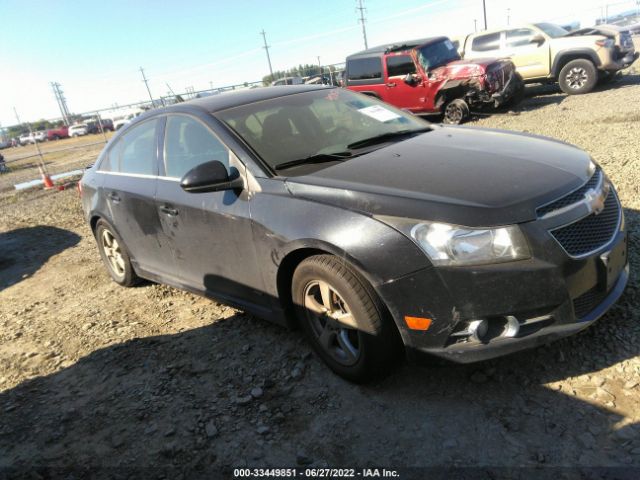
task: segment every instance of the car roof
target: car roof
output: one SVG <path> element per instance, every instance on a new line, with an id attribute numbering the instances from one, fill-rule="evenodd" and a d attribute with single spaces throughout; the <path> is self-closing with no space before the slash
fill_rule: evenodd
<path id="1" fill-rule="evenodd" d="M 159 109 L 154 111 L 166 111 L 179 110 L 181 105 L 190 105 L 199 107 L 211 113 L 231 108 L 294 94 L 310 91 L 335 87 L 320 85 L 288 85 L 286 86 L 274 86 L 236 91 L 226 92 L 216 95 L 187 101 L 169 106 L 164 109 Z"/>
<path id="2" fill-rule="evenodd" d="M 431 37 L 406 41 L 393 44 L 389 44 L 381 45 L 357 52 L 347 57 L 347 60 L 362 57 L 366 57 L 394 51 L 400 51 L 409 49 L 437 41 L 448 39 L 446 36 L 439 36 L 437 37 Z"/>

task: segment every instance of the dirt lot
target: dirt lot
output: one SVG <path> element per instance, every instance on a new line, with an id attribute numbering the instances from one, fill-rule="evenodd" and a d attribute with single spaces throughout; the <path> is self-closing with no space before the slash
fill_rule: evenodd
<path id="1" fill-rule="evenodd" d="M 482 474 L 481 478 L 532 477 L 573 475 L 570 468 L 582 468 L 586 479 L 616 474 L 620 478 L 638 478 L 640 471 L 640 294 L 637 273 L 640 269 L 640 113 L 640 75 L 630 73 L 609 88 L 585 96 L 568 97 L 549 87 L 528 88 L 529 97 L 515 114 L 496 115 L 471 125 L 540 133 L 573 143 L 592 153 L 617 185 L 634 238 L 631 250 L 632 280 L 622 299 L 603 319 L 582 334 L 544 347 L 477 365 L 404 365 L 388 378 L 370 386 L 354 386 L 333 375 L 313 354 L 297 332 L 288 331 L 222 305 L 160 285 L 148 284 L 125 290 L 112 283 L 101 264 L 91 233 L 83 222 L 76 191 L 0 198 L 0 468 L 42 467 L 39 478 L 46 478 L 48 468 L 100 469 L 103 477 L 154 478 L 160 470 L 175 469 L 165 478 L 187 478 L 240 466 L 388 466 L 475 467 L 468 474 Z M 593 470 L 593 466 L 615 468 L 607 471 Z"/>

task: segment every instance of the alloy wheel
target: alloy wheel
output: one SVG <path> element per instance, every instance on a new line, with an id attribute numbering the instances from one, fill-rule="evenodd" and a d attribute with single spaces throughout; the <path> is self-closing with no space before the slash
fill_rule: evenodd
<path id="1" fill-rule="evenodd" d="M 326 282 L 321 280 L 315 280 L 308 283 L 304 291 L 304 306 L 311 329 L 322 349 L 341 365 L 350 366 L 358 362 L 361 356 L 360 335 L 358 331 L 345 325 L 354 325 L 354 318 L 347 304 L 336 290 Z"/>
<path id="2" fill-rule="evenodd" d="M 566 80 L 569 87 L 573 89 L 580 89 L 584 87 L 588 80 L 588 75 L 585 69 L 581 67 L 575 67 L 568 72 L 566 76 Z"/>
<path id="3" fill-rule="evenodd" d="M 117 240 L 111 232 L 105 229 L 102 233 L 102 247 L 111 269 L 117 276 L 122 277 L 125 275 L 125 262 L 123 257 L 121 248 Z"/>

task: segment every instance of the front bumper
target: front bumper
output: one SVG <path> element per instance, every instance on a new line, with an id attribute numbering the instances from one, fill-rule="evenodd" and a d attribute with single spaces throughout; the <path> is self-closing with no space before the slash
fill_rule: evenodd
<path id="1" fill-rule="evenodd" d="M 378 291 L 395 320 L 409 353 L 424 352 L 461 363 L 467 363 L 489 359 L 547 343 L 579 332 L 597 320 L 618 300 L 625 288 L 629 277 L 627 233 L 621 229 L 607 247 L 587 258 L 571 259 L 553 239 L 543 243 L 532 259 L 508 264 L 473 267 L 432 268 L 415 272 L 395 281 L 379 286 Z M 513 337 L 497 335 L 482 341 L 475 341 L 457 336 L 462 326 L 475 319 L 486 319 L 490 325 L 509 317 L 515 317 L 520 323 L 518 334 Z M 622 268 L 613 281 L 602 282 L 601 259 L 605 251 L 622 251 L 624 256 Z M 410 330 L 404 322 L 404 315 L 429 318 L 433 321 L 427 331 Z M 584 304 L 585 297 L 591 298 L 591 303 Z"/>

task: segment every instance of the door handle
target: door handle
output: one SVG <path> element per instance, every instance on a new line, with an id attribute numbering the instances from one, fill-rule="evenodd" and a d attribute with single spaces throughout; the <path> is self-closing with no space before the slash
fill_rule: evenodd
<path id="1" fill-rule="evenodd" d="M 390 82 L 386 84 L 386 86 L 391 88 L 392 87 L 396 87 L 397 84 L 394 82 Z"/>
<path id="2" fill-rule="evenodd" d="M 170 216 L 177 216 L 179 212 L 178 211 L 177 209 L 169 207 L 169 206 L 164 205 L 160 207 L 160 211 Z"/>
<path id="3" fill-rule="evenodd" d="M 118 203 L 122 200 L 121 199 L 115 192 L 112 192 L 108 194 L 108 198 L 114 202 L 112 203 Z"/>

